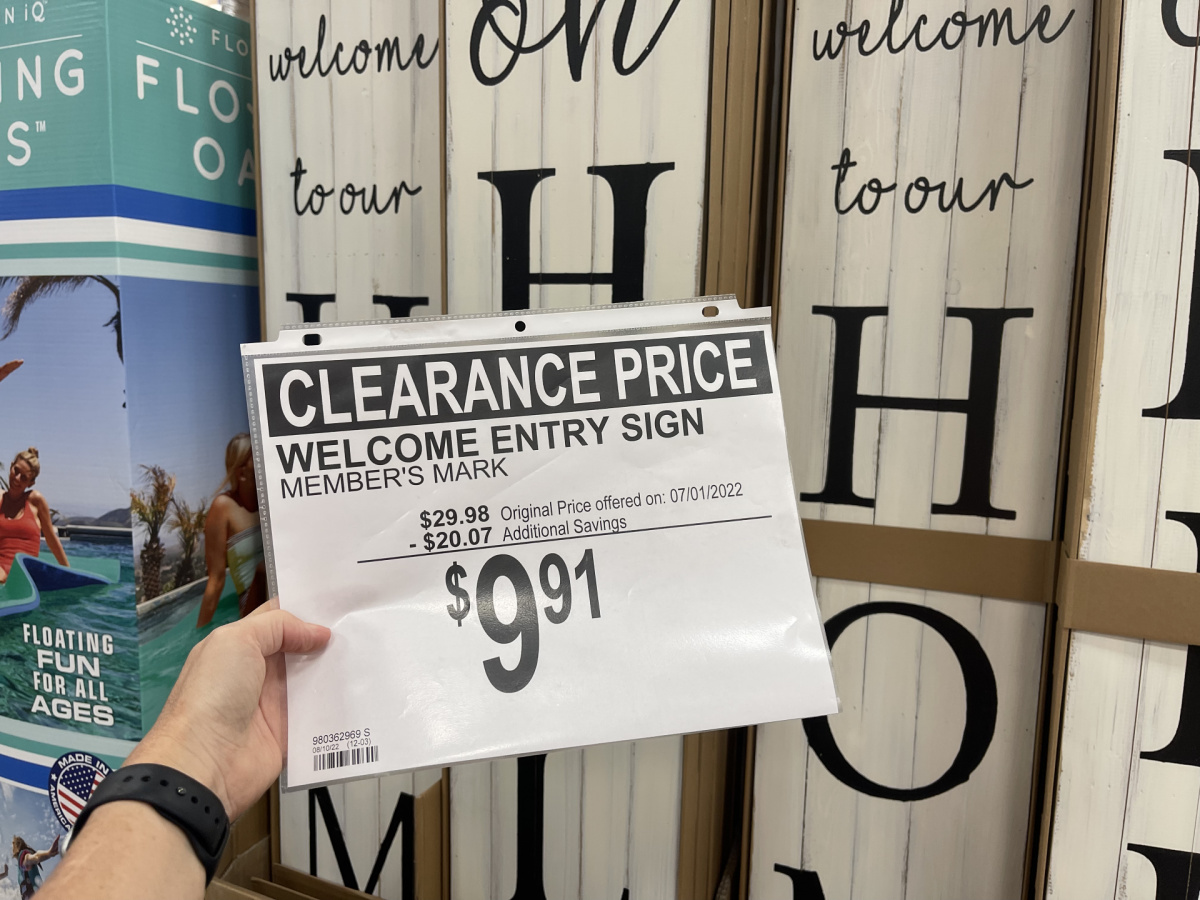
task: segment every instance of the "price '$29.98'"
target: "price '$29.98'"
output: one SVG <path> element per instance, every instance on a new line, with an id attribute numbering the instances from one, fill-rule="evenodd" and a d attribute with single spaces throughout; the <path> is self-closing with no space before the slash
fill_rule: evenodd
<path id="1" fill-rule="evenodd" d="M 538 603 L 530 575 L 521 562 L 507 553 L 489 557 L 479 572 L 475 592 L 478 619 L 488 637 L 502 646 L 521 638 L 521 656 L 513 669 L 506 669 L 498 656 L 483 661 L 484 670 L 493 688 L 505 693 L 516 693 L 529 684 L 536 670 L 540 648 Z M 573 599 L 571 572 L 566 562 L 557 553 L 550 553 L 541 559 L 538 575 L 541 592 L 552 602 L 544 607 L 547 620 L 554 625 L 563 624 L 571 614 Z M 460 628 L 471 610 L 471 594 L 463 584 L 469 573 L 454 561 L 445 573 L 445 586 L 455 601 L 447 606 L 447 611 Z M 588 548 L 574 569 L 574 578 L 586 586 L 592 619 L 601 617 L 593 550 Z M 499 579 L 507 579 L 512 585 L 516 596 L 517 612 L 512 622 L 502 622 L 497 618 L 494 601 L 495 584 Z"/>

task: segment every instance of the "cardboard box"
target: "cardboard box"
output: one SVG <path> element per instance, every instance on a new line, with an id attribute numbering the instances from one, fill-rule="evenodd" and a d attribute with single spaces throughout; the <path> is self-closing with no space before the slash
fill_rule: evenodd
<path id="1" fill-rule="evenodd" d="M 196 627 L 206 587 L 205 532 L 224 543 L 230 522 L 204 517 L 225 485 L 227 445 L 247 428 L 237 347 L 259 337 L 250 39 L 248 24 L 190 0 L 65 0 L 0 7 L 4 30 L 0 68 L 0 357 L 24 362 L 0 382 L 2 489 L 8 491 L 0 514 L 0 676 L 6 702 L 0 714 L 0 834 L 6 847 L 15 836 L 41 851 L 74 821 L 74 801 L 57 788 L 79 767 L 101 773 L 116 767 L 154 720 L 190 648 L 215 625 L 239 617 L 238 589 L 225 571 L 225 547 L 213 555 L 211 624 Z M 33 494 L 11 480 L 10 460 L 28 448 L 37 448 Z M 253 556 L 237 554 L 253 578 Z"/>

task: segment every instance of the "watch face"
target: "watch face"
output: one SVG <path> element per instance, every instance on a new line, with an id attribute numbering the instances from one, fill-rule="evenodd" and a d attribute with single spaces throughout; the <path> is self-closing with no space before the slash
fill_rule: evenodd
<path id="1" fill-rule="evenodd" d="M 72 752 L 59 757 L 50 768 L 48 790 L 53 811 L 64 828 L 71 830 L 95 788 L 112 772 L 111 767 L 97 757 L 85 752 Z"/>

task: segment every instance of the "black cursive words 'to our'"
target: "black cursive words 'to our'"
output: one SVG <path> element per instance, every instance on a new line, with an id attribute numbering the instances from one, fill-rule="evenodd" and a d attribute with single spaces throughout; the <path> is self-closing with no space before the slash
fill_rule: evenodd
<path id="1" fill-rule="evenodd" d="M 918 176 L 907 185 L 902 200 L 904 209 L 911 214 L 920 213 L 926 206 L 931 196 L 936 197 L 935 206 L 941 213 L 949 213 L 956 209 L 962 212 L 971 212 L 988 200 L 987 211 L 995 211 L 1002 190 L 1007 187 L 1016 192 L 1033 184 L 1033 177 L 1017 183 L 1009 172 L 989 180 L 975 199 L 969 202 L 964 200 L 965 178 L 959 177 L 952 188 L 946 181 L 932 182 L 925 176 Z M 834 206 L 839 215 L 846 215 L 856 210 L 866 215 L 872 214 L 878 207 L 883 196 L 897 190 L 899 183 L 886 184 L 873 177 L 861 186 L 846 206 L 842 205 L 842 192 L 849 170 L 859 164 L 853 160 L 849 148 L 844 148 L 838 163 L 830 167 L 837 175 L 834 190 Z"/>
<path id="2" fill-rule="evenodd" d="M 335 187 L 329 187 L 318 182 L 308 192 L 307 199 L 302 203 L 302 181 L 308 170 L 303 166 L 301 157 L 297 157 L 295 169 L 289 174 L 293 181 L 294 210 L 297 216 L 308 214 L 319 215 L 324 212 L 326 199 L 338 194 L 337 210 L 344 215 L 355 213 L 383 215 L 388 212 L 399 213 L 402 199 L 405 195 L 414 196 L 422 190 L 421 185 L 411 189 L 404 181 L 388 191 L 381 205 L 379 201 L 379 185 L 357 186 L 349 181 L 339 190 Z"/>

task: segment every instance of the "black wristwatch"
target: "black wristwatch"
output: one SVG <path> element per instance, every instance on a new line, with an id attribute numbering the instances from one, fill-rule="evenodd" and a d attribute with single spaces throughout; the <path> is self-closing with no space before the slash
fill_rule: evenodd
<path id="1" fill-rule="evenodd" d="M 212 880 L 229 836 L 229 821 L 222 803 L 211 790 L 188 776 L 170 767 L 154 764 L 134 764 L 119 769 L 103 779 L 95 789 L 78 818 L 71 833 L 71 839 L 76 837 L 94 810 L 105 803 L 126 800 L 146 803 L 184 832 L 206 872 L 206 884 Z"/>

